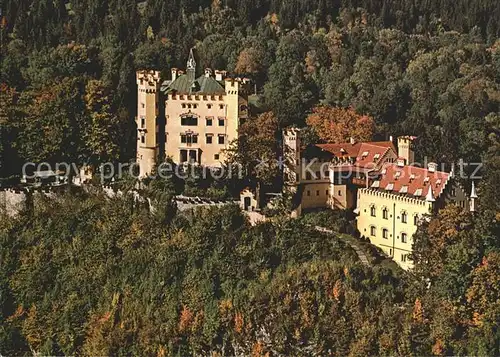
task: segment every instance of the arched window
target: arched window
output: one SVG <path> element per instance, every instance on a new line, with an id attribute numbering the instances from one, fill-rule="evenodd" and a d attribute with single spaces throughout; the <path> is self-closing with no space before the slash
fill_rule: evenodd
<path id="1" fill-rule="evenodd" d="M 388 211 L 387 207 L 384 207 L 382 211 L 383 215 L 383 219 L 388 219 Z"/>
<path id="2" fill-rule="evenodd" d="M 417 214 L 416 213 L 413 217 L 414 221 L 414 225 L 417 226 L 418 224 L 419 219 Z"/>
<path id="3" fill-rule="evenodd" d="M 373 217 L 377 216 L 376 215 L 376 209 L 375 205 L 372 205 L 370 208 L 370 215 Z"/>
<path id="4" fill-rule="evenodd" d="M 388 229 L 384 228 L 383 229 L 382 233 L 383 232 L 382 236 L 384 239 L 388 239 L 389 234 L 388 231 L 389 233 Z"/>
<path id="5" fill-rule="evenodd" d="M 376 236 L 376 228 L 375 226 L 371 226 L 370 229 L 370 235 L 372 236 Z"/>
<path id="6" fill-rule="evenodd" d="M 408 216 L 406 212 L 404 210 L 401 214 L 401 222 L 403 223 L 407 223 L 407 220 Z"/>

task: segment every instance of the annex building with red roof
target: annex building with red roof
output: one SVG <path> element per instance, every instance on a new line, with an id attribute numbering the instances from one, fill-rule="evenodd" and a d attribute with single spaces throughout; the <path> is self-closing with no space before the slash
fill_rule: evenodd
<path id="1" fill-rule="evenodd" d="M 289 129 L 284 131 L 284 153 L 285 163 L 284 174 L 286 187 L 294 193 L 295 214 L 299 215 L 304 211 L 326 208 L 352 210 L 357 216 L 357 227 L 359 234 L 381 249 L 405 269 L 412 268 L 411 256 L 412 238 L 421 219 L 450 203 L 469 209 L 469 200 L 464 190 L 453 178 L 453 173 L 438 169 L 438 165 L 431 162 L 421 166 L 415 162 L 414 145 L 417 138 L 413 136 L 401 136 L 397 138 L 397 148 L 391 137 L 388 141 L 358 142 L 353 139 L 346 143 L 324 144 L 316 144 L 303 147 L 300 138 L 300 129 Z"/>

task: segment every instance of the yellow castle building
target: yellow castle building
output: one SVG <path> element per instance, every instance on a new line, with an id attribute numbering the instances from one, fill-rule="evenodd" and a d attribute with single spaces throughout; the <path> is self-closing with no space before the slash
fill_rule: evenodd
<path id="1" fill-rule="evenodd" d="M 302 149 L 299 129 L 288 129 L 283 132 L 285 162 L 284 175 L 285 187 L 295 195 L 295 215 L 299 215 L 302 211 L 321 208 L 352 209 L 357 216 L 357 227 L 359 234 L 381 249 L 404 269 L 412 268 L 411 254 L 414 234 L 421 219 L 450 203 L 456 204 L 466 209 L 475 210 L 476 193 L 473 185 L 470 204 L 464 190 L 453 178 L 453 173 L 438 171 L 436 163 L 429 163 L 426 168 L 416 167 L 413 147 L 416 137 L 406 136 L 397 137 L 397 149 L 392 140 L 375 142 L 357 142 L 352 139 L 348 142 L 337 144 L 315 144 Z"/>
<path id="2" fill-rule="evenodd" d="M 171 68 L 171 76 L 169 80 L 162 81 L 158 71 L 141 70 L 137 72 L 138 97 L 137 130 L 137 160 L 141 178 L 153 172 L 158 160 L 168 156 L 177 164 L 189 162 L 206 166 L 220 166 L 224 161 L 224 150 L 229 148 L 230 143 L 237 138 L 239 125 L 248 117 L 248 80 L 239 78 L 226 78 L 226 71 L 214 71 L 205 68 L 204 74 L 197 77 L 195 58 L 191 49 L 185 72 L 175 68 Z"/>

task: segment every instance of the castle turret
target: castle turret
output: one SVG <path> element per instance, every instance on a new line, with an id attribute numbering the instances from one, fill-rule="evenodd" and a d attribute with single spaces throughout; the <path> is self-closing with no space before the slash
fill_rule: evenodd
<path id="1" fill-rule="evenodd" d="M 283 159 L 284 163 L 283 172 L 284 177 L 283 178 L 285 185 L 292 186 L 297 186 L 300 182 L 301 164 L 300 166 L 301 157 L 300 148 L 301 144 L 300 139 L 300 129 L 293 128 L 283 130 Z"/>
<path id="2" fill-rule="evenodd" d="M 187 62 L 186 70 L 186 74 L 188 77 L 189 82 L 193 82 L 195 80 L 196 68 L 196 63 L 193 52 L 193 49 L 191 48 Z"/>
<path id="3" fill-rule="evenodd" d="M 136 119 L 137 127 L 137 162 L 139 166 L 139 173 L 141 177 L 147 176 L 153 171 L 158 151 L 157 117 L 159 116 L 159 100 L 160 78 L 160 72 L 156 71 L 151 71 L 144 70 L 136 72 L 136 76 L 138 88 L 138 114 Z"/>
<path id="4" fill-rule="evenodd" d="M 475 211 L 476 213 L 476 200 L 478 197 L 476 192 L 475 185 L 474 181 L 473 180 L 472 185 L 470 197 L 470 212 L 474 213 Z"/>
<path id="5" fill-rule="evenodd" d="M 417 138 L 413 136 L 402 136 L 398 137 L 398 155 L 399 157 L 404 159 L 406 165 L 411 165 L 415 163 L 414 148 L 414 140 Z"/>

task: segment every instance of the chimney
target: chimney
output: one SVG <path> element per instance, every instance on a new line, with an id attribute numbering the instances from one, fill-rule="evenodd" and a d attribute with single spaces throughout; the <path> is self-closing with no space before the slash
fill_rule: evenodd
<path id="1" fill-rule="evenodd" d="M 429 162 L 428 165 L 428 171 L 431 172 L 436 172 L 437 166 L 437 164 L 433 162 Z"/>
<path id="2" fill-rule="evenodd" d="M 172 78 L 172 82 L 176 80 L 178 73 L 178 69 L 176 68 L 172 68 L 171 71 Z"/>
<path id="3" fill-rule="evenodd" d="M 405 165 L 405 159 L 401 157 L 400 156 L 397 160 L 397 166 L 400 167 L 404 167 Z"/>
<path id="4" fill-rule="evenodd" d="M 354 138 L 352 137 L 350 137 L 350 144 L 354 145 L 356 142 Z"/>
<path id="5" fill-rule="evenodd" d="M 205 72 L 205 77 L 211 77 L 212 75 L 212 70 L 210 68 L 206 68 L 204 74 Z"/>
<path id="6" fill-rule="evenodd" d="M 389 137 L 389 141 L 392 142 L 393 142 L 393 137 L 391 134 Z"/>
<path id="7" fill-rule="evenodd" d="M 218 81 L 222 81 L 224 80 L 227 73 L 226 71 L 220 70 L 215 70 L 215 79 Z"/>

